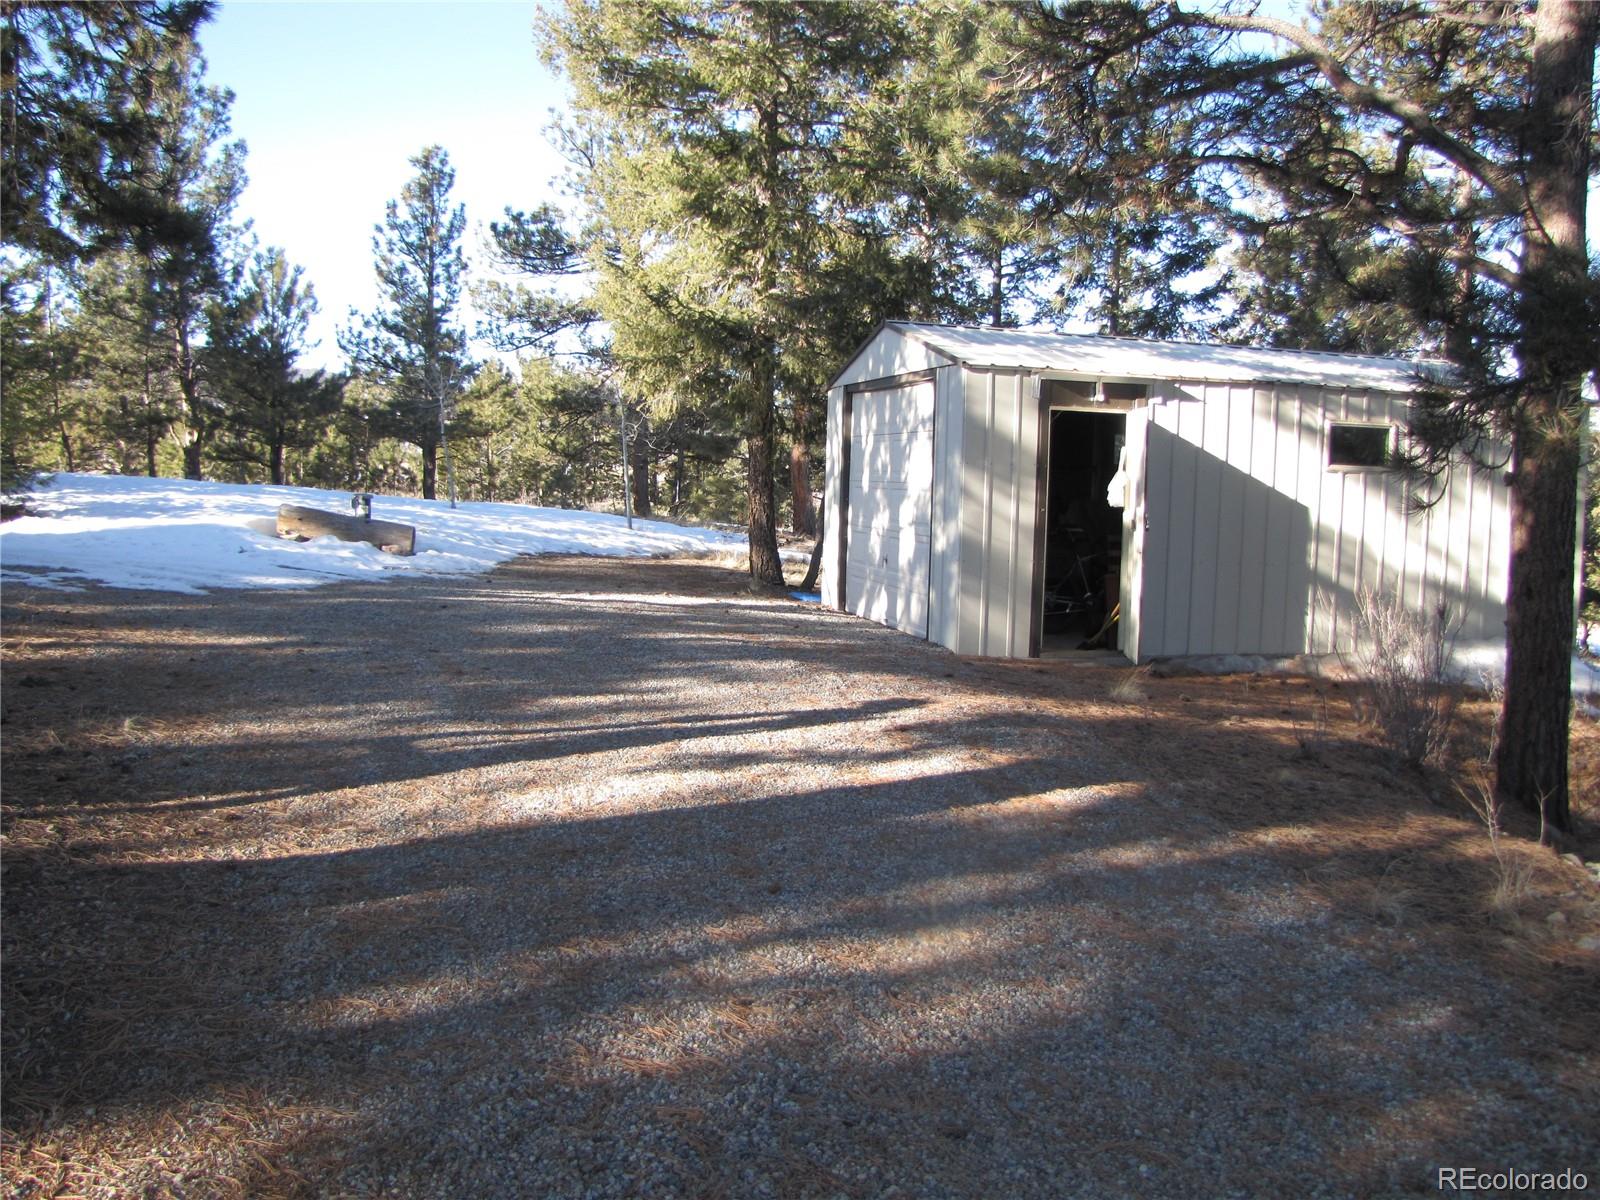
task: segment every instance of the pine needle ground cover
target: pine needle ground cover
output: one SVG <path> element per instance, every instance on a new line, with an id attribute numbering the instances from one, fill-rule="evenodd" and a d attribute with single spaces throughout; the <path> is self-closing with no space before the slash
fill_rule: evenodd
<path id="1" fill-rule="evenodd" d="M 733 1196 L 1323 1194 L 1432 1190 L 1438 1167 L 1594 1169 L 1600 1090 L 1600 907 L 1592 874 L 1511 830 L 1492 840 L 1455 782 L 1473 777 L 1492 723 L 1486 702 L 1466 696 L 1449 770 L 1403 768 L 1354 717 L 1343 684 L 1263 677 L 1165 678 L 1099 666 L 966 661 L 869 623 L 745 589 L 745 576 L 702 563 L 530 558 L 481 576 L 202 596 L 103 589 L 68 594 L 9 584 L 4 594 L 4 1183 L 10 1196 L 576 1195 Z M 1572 729 L 1576 797 L 1600 795 L 1600 735 L 1583 719 Z M 1593 810 L 1580 813 L 1579 858 L 1598 858 Z"/>

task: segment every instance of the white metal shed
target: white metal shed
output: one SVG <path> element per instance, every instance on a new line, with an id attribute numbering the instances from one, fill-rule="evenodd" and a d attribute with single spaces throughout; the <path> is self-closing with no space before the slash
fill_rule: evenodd
<path id="1" fill-rule="evenodd" d="M 1468 640 L 1502 637 L 1510 528 L 1508 490 L 1498 474 L 1462 464 L 1445 478 L 1443 499 L 1420 515 L 1409 511 L 1407 481 L 1384 464 L 1403 434 L 1408 398 L 1422 368 L 1407 360 L 894 322 L 881 326 L 832 381 L 828 404 L 823 602 L 968 654 L 1024 658 L 1080 644 L 1119 610 L 1113 644 L 1134 662 L 1177 655 L 1328 653 L 1346 645 L 1355 598 L 1363 588 L 1395 593 L 1421 610 L 1446 600 Z"/>

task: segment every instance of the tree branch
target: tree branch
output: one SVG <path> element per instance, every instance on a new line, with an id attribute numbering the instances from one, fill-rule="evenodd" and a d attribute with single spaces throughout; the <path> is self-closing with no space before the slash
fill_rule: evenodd
<path id="1" fill-rule="evenodd" d="M 1301 67 L 1308 57 L 1325 80 L 1346 103 L 1356 110 L 1393 119 L 1411 132 L 1417 143 L 1432 149 L 1483 184 L 1511 211 L 1522 211 L 1527 201 L 1520 180 L 1441 127 L 1424 107 L 1406 97 L 1357 80 L 1325 41 L 1297 23 L 1272 17 L 1223 13 L 1194 13 L 1173 5 L 1171 10 L 1179 24 L 1222 32 L 1261 33 L 1287 41 L 1302 53 L 1277 60 L 1277 75 Z"/>

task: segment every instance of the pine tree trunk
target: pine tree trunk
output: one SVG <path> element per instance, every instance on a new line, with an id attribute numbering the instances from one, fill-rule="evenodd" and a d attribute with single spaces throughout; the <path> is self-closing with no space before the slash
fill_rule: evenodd
<path id="1" fill-rule="evenodd" d="M 1124 298 L 1122 242 L 1119 231 L 1113 228 L 1110 245 L 1110 256 L 1105 287 L 1104 310 L 1104 332 L 1110 336 L 1121 336 L 1124 327 L 1123 314 Z"/>
<path id="2" fill-rule="evenodd" d="M 422 454 L 422 498 L 429 500 L 436 499 L 437 453 L 437 444 L 431 442 L 421 446 Z"/>
<path id="3" fill-rule="evenodd" d="M 281 439 L 275 437 L 269 448 L 269 466 L 271 482 L 275 485 L 282 485 L 286 482 L 285 467 L 285 446 Z"/>
<path id="4" fill-rule="evenodd" d="M 197 366 L 185 323 L 179 318 L 174 334 L 173 349 L 173 364 L 183 406 L 184 422 L 186 427 L 183 446 L 184 478 L 191 480 L 202 480 L 202 448 L 206 433 L 204 414 L 201 406 Z"/>
<path id="5" fill-rule="evenodd" d="M 815 523 L 816 527 L 815 540 L 807 571 L 797 590 L 804 592 L 811 592 L 816 590 L 820 574 L 824 544 L 823 532 L 825 519 L 825 511 L 818 511 Z"/>
<path id="6" fill-rule="evenodd" d="M 66 470 L 73 473 L 76 469 L 71 436 L 61 397 L 61 372 L 57 354 L 54 319 L 53 271 L 46 270 L 44 300 L 47 336 L 47 366 L 53 415 L 57 426 Z"/>
<path id="7" fill-rule="evenodd" d="M 747 461 L 747 482 L 749 498 L 749 553 L 752 582 L 783 587 L 784 581 L 776 534 L 777 520 L 774 473 L 775 436 L 774 401 L 775 379 L 773 355 L 763 352 L 759 366 L 757 385 L 753 390 L 746 421 Z"/>
<path id="8" fill-rule="evenodd" d="M 790 455 L 790 477 L 792 504 L 793 530 L 796 535 L 809 536 L 815 533 L 814 505 L 810 484 L 810 458 L 802 430 L 802 406 L 796 405 L 796 429 Z"/>
<path id="9" fill-rule="evenodd" d="M 1526 390 L 1514 439 L 1512 487 L 1512 538 L 1507 610 L 1506 689 L 1499 722 L 1496 755 L 1496 787 L 1502 799 L 1539 813 L 1556 829 L 1571 830 L 1567 761 L 1570 712 L 1570 661 L 1573 650 L 1577 504 L 1583 408 L 1580 389 L 1587 364 L 1571 362 L 1571 321 L 1581 319 L 1587 263 L 1584 212 L 1593 114 L 1590 105 L 1600 7 L 1582 0 L 1543 0 L 1535 14 L 1527 178 L 1530 209 L 1525 225 L 1518 359 Z"/>
<path id="10" fill-rule="evenodd" d="M 753 584 L 783 587 L 784 581 L 776 536 L 777 520 L 774 475 L 777 373 L 776 329 L 769 317 L 778 301 L 780 221 L 778 209 L 781 144 L 777 106 L 775 101 L 757 107 L 763 162 L 756 195 L 763 214 L 764 238 L 755 268 L 760 317 L 756 320 L 752 386 L 748 402 L 746 425 L 749 520 L 749 565 Z M 786 19 L 776 7 L 763 10 L 769 45 L 776 49 L 777 22 Z"/>
<path id="11" fill-rule="evenodd" d="M 1579 452 L 1577 437 L 1558 438 L 1532 433 L 1517 440 L 1541 444 L 1517 454 L 1512 491 L 1512 546 L 1507 608 L 1506 686 L 1497 735 L 1496 780 L 1501 797 L 1544 817 L 1552 827 L 1570 830 L 1567 749 L 1570 714 L 1570 677 L 1574 624 L 1572 568 L 1575 557 Z"/>
<path id="12" fill-rule="evenodd" d="M 153 415 L 153 400 L 151 392 L 151 373 L 148 354 L 143 357 L 142 421 L 144 433 L 146 467 L 148 476 L 154 478 L 158 476 L 157 457 L 158 432 Z"/>
<path id="13" fill-rule="evenodd" d="M 647 518 L 652 515 L 650 488 L 652 474 L 647 440 L 649 434 L 648 417 L 641 415 L 636 428 L 633 440 L 630 445 L 632 502 L 633 515 Z"/>

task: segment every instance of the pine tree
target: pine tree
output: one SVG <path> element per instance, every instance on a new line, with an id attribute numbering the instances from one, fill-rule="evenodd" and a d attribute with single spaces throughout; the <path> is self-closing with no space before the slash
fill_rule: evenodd
<path id="1" fill-rule="evenodd" d="M 126 474 L 141 473 L 154 477 L 176 466 L 173 430 L 182 417 L 181 399 L 172 376 L 172 358 L 146 261 L 128 249 L 103 254 L 83 273 L 72 330 L 80 347 L 76 385 L 81 392 L 84 415 L 94 442 L 103 448 L 95 465 Z"/>
<path id="2" fill-rule="evenodd" d="M 80 470 L 89 464 L 92 434 L 88 427 L 82 390 L 77 384 L 81 355 L 79 332 L 70 322 L 60 272 L 37 257 L 0 263 L 0 357 L 4 378 L 0 393 L 0 486 L 13 487 L 37 470 Z"/>
<path id="3" fill-rule="evenodd" d="M 894 260 L 896 198 L 886 190 L 887 162 L 902 152 L 894 131 L 892 96 L 905 65 L 905 12 L 890 3 L 810 4 L 573 1 L 562 18 L 545 24 L 547 55 L 571 76 L 594 157 L 581 182 L 603 232 L 599 307 L 615 333 L 615 356 L 630 395 L 660 398 L 664 387 L 699 402 L 716 392 L 737 402 L 744 449 L 751 574 L 759 584 L 781 584 L 775 479 L 780 405 L 800 378 L 810 386 L 821 370 L 809 356 L 824 339 L 833 365 L 848 348 L 820 335 L 851 317 L 856 341 L 897 301 L 887 276 L 833 268 L 839 263 Z M 667 365 L 675 359 L 685 366 L 674 383 Z"/>
<path id="4" fill-rule="evenodd" d="M 1462 387 L 1423 401 L 1412 427 L 1427 449 L 1422 465 L 1435 470 L 1494 441 L 1509 442 L 1512 520 L 1505 696 L 1497 735 L 1496 785 L 1501 796 L 1569 828 L 1567 752 L 1583 379 L 1600 364 L 1600 283 L 1590 273 L 1583 224 L 1594 142 L 1593 83 L 1600 6 L 1575 0 L 1542 0 L 1536 5 L 1330 3 L 1315 10 L 1312 24 L 1223 9 L 1191 10 L 1175 3 L 1074 4 L 1032 11 L 1028 82 L 1044 108 L 1093 153 L 1084 165 L 1122 195 L 1162 189 L 1190 194 L 1241 227 L 1330 222 L 1347 236 L 1401 249 L 1407 264 L 1390 302 L 1415 323 L 1441 329 L 1442 345 L 1462 367 Z"/>
<path id="5" fill-rule="evenodd" d="M 454 405 L 473 372 L 466 358 L 465 335 L 455 321 L 466 263 L 459 246 L 466 222 L 464 206 L 449 203 L 455 176 L 444 148 L 430 145 L 409 161 L 418 173 L 403 187 L 399 200 L 388 202 L 384 224 L 375 228 L 373 246 L 382 299 L 378 309 L 339 337 L 356 370 L 383 387 L 387 403 L 374 417 L 377 433 L 410 441 L 422 451 L 422 495 L 435 498 L 438 454 L 445 441 Z"/>
<path id="6" fill-rule="evenodd" d="M 213 414 L 205 396 L 195 349 L 205 307 L 221 282 L 218 258 L 231 234 L 228 219 L 242 183 L 243 144 L 226 144 L 230 93 L 206 86 L 193 30 L 211 13 L 210 4 L 141 3 L 76 5 L 5 3 L 0 31 L 0 59 L 4 59 L 4 171 L 0 189 L 6 243 L 17 252 L 11 263 L 34 263 L 51 298 L 109 252 L 129 255 L 92 284 L 100 293 L 81 302 L 88 314 L 77 333 L 99 327 L 108 335 L 138 329 L 131 343 L 98 345 L 79 338 L 80 360 L 93 371 L 83 391 L 92 396 L 112 377 L 116 404 L 102 424 L 120 444 L 119 459 L 153 471 L 169 430 L 183 441 L 185 475 L 198 479 Z M 58 430 L 62 460 L 75 462 L 61 355 L 42 360 L 25 355 L 7 362 L 15 428 L 44 423 Z M 159 371 L 143 360 L 149 349 L 145 334 L 160 329 L 168 365 Z M 163 388 L 174 382 L 182 405 L 181 421 L 172 422 Z M 122 286 L 137 279 L 145 294 L 134 296 Z M 42 310 L 53 315 L 60 301 L 44 297 Z M 29 378 L 41 361 L 49 370 L 43 379 Z M 32 400 L 47 406 L 45 411 L 21 412 Z M 141 453 L 132 455 L 135 422 Z M 131 387 L 135 373 L 146 385 Z"/>
<path id="7" fill-rule="evenodd" d="M 474 286 L 474 299 L 485 316 L 480 332 L 501 352 L 553 354 L 563 336 L 587 333 L 599 317 L 578 279 L 589 268 L 582 243 L 567 232 L 565 215 L 548 204 L 530 213 L 507 208 L 501 221 L 490 222 L 490 253 L 493 266 L 520 279 L 512 284 L 490 279 Z"/>
<path id="8" fill-rule="evenodd" d="M 158 134 L 132 172 L 149 205 L 146 220 L 130 229 L 131 246 L 146 264 L 153 300 L 169 348 L 172 375 L 182 404 L 182 420 L 178 432 L 182 444 L 184 478 L 202 479 L 204 452 L 220 417 L 203 381 L 199 350 L 208 307 L 222 294 L 225 274 L 222 261 L 237 234 L 229 219 L 245 184 L 243 142 L 227 142 L 232 93 L 204 84 L 205 61 L 192 46 L 179 46 L 138 97 L 144 119 Z"/>
<path id="9" fill-rule="evenodd" d="M 286 452 L 313 447 L 341 400 L 342 382 L 320 371 L 306 372 L 297 365 L 307 349 L 308 324 L 318 309 L 315 296 L 300 267 L 290 264 L 281 248 L 271 247 L 256 254 L 248 271 L 229 295 L 212 306 L 208 320 L 209 338 L 205 356 L 210 387 L 220 407 L 219 423 L 227 444 L 218 448 L 218 458 L 262 466 L 272 484 L 286 484 Z"/>
<path id="10" fill-rule="evenodd" d="M 162 122 L 145 103 L 174 63 L 194 53 L 194 33 L 215 9 L 210 2 L 161 3 L 141 2 L 74 4 L 5 0 L 0 5 L 0 215 L 5 244 L 69 268 L 106 247 L 125 244 L 132 230 L 147 228 L 158 213 L 143 173 L 153 148 L 164 134 Z"/>
<path id="11" fill-rule="evenodd" d="M 1426 327 L 1419 315 L 1392 302 L 1412 288 L 1405 278 L 1411 260 L 1398 248 L 1340 228 L 1335 221 L 1303 221 L 1291 225 L 1271 226 L 1242 241 L 1232 257 L 1232 297 L 1238 305 L 1234 335 L 1244 344 L 1377 355 L 1405 355 L 1430 350 L 1438 346 L 1440 329 Z"/>

